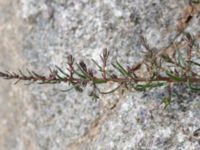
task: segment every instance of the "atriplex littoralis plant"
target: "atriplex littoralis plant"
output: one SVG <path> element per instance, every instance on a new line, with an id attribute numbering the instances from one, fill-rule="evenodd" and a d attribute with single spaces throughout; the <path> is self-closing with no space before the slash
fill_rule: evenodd
<path id="1" fill-rule="evenodd" d="M 45 76 L 35 72 L 27 69 L 27 74 L 23 73 L 20 69 L 18 73 L 10 72 L 0 72 L 0 77 L 7 79 L 15 79 L 18 81 L 16 83 L 20 81 L 28 81 L 31 83 L 36 82 L 40 84 L 54 84 L 63 82 L 68 83 L 71 87 L 77 91 L 82 92 L 85 86 L 88 84 L 92 87 L 92 91 L 88 94 L 96 99 L 99 94 L 108 94 L 113 92 L 123 86 L 129 90 L 134 89 L 138 91 L 143 91 L 157 87 L 163 86 L 167 86 L 168 92 L 168 97 L 163 100 L 166 106 L 170 104 L 172 92 L 171 87 L 173 85 L 183 83 L 187 85 L 192 91 L 200 91 L 200 88 L 195 87 L 193 84 L 196 83 L 200 83 L 200 76 L 197 71 L 195 71 L 194 67 L 200 67 L 200 64 L 196 61 L 193 60 L 194 56 L 193 53 L 195 39 L 189 34 L 185 34 L 184 42 L 186 47 L 181 50 L 177 48 L 174 53 L 170 56 L 166 54 L 162 53 L 160 55 L 156 55 L 153 51 L 149 49 L 149 45 L 145 44 L 145 47 L 148 51 L 147 57 L 140 63 L 130 66 L 124 67 L 121 63 L 117 61 L 112 63 L 112 67 L 108 68 L 107 61 L 108 61 L 109 53 L 106 48 L 100 57 L 102 62 L 101 65 L 94 60 L 91 61 L 97 66 L 98 70 L 95 70 L 88 68 L 84 61 L 78 62 L 80 63 L 75 63 L 75 60 L 72 55 L 69 55 L 67 59 L 68 59 L 67 66 L 65 69 L 55 66 L 55 69 L 49 69 L 50 71 L 49 75 Z M 100 91 L 99 84 L 105 84 L 109 82 L 116 83 L 119 85 L 117 87 L 107 92 Z M 195 52 L 198 53 L 198 48 Z M 101 75 L 97 75 L 98 72 Z"/>

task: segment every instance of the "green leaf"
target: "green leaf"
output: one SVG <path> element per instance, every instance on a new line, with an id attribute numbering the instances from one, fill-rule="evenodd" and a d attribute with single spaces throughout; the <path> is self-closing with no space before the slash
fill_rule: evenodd
<path id="1" fill-rule="evenodd" d="M 149 89 L 150 88 L 160 87 L 165 85 L 165 83 L 159 82 L 157 83 L 152 83 L 149 85 Z"/>
<path id="2" fill-rule="evenodd" d="M 116 62 L 119 67 L 122 71 L 125 77 L 126 76 L 130 76 L 130 75 L 127 69 L 125 69 L 118 61 Z"/>
<path id="3" fill-rule="evenodd" d="M 55 66 L 58 70 L 60 72 L 67 77 L 69 77 L 69 75 L 59 67 L 57 66 Z"/>
<path id="4" fill-rule="evenodd" d="M 168 97 L 164 97 L 162 101 L 162 102 L 164 105 L 164 109 L 166 109 L 171 103 L 171 99 Z"/>
<path id="5" fill-rule="evenodd" d="M 145 91 L 147 89 L 143 86 L 145 85 L 135 85 L 137 86 L 133 86 L 135 90 L 140 91 Z"/>
<path id="6" fill-rule="evenodd" d="M 86 77 L 82 74 L 75 70 L 74 69 L 74 73 L 81 78 L 86 79 Z"/>
<path id="7" fill-rule="evenodd" d="M 20 70 L 18 70 L 21 76 L 25 78 L 28 77 Z"/>
<path id="8" fill-rule="evenodd" d="M 161 86 L 165 85 L 165 84 L 161 82 L 156 82 L 158 83 L 152 83 L 142 84 L 138 84 L 135 86 L 133 86 L 135 90 L 141 91 L 145 91 L 147 88 L 150 89 L 157 87 L 161 87 Z"/>
<path id="9" fill-rule="evenodd" d="M 179 82 L 181 82 L 183 79 L 180 77 L 173 74 L 171 70 L 166 70 L 165 72 L 167 76 L 168 76 L 173 80 Z"/>
<path id="10" fill-rule="evenodd" d="M 29 75 L 37 78 L 46 78 L 43 76 L 38 74 L 33 71 L 31 71 L 28 69 L 26 69 Z"/>
<path id="11" fill-rule="evenodd" d="M 39 78 L 44 77 L 38 74 L 33 71 L 30 72 L 34 75 L 34 76 Z"/>
<path id="12" fill-rule="evenodd" d="M 130 76 L 130 75 L 126 69 L 117 61 L 116 60 L 116 64 L 112 64 L 114 68 L 116 68 L 122 75 L 126 77 L 129 76 Z"/>
<path id="13" fill-rule="evenodd" d="M 194 64 L 200 67 L 200 64 L 194 61 L 190 61 L 190 63 Z"/>
<path id="14" fill-rule="evenodd" d="M 191 79 L 190 79 L 186 82 L 188 83 L 188 87 L 193 91 L 198 92 L 200 92 L 200 87 L 194 87 L 192 84 Z"/>
<path id="15" fill-rule="evenodd" d="M 95 79 L 94 78 L 93 83 L 98 84 L 106 83 L 107 81 L 103 79 Z"/>
<path id="16" fill-rule="evenodd" d="M 62 77 L 57 73 L 56 72 L 56 77 L 60 80 L 65 80 L 66 78 L 67 77 Z"/>
<path id="17" fill-rule="evenodd" d="M 28 69 L 26 67 L 26 70 L 30 76 L 33 76 L 32 72 Z"/>
<path id="18" fill-rule="evenodd" d="M 103 70 L 101 66 L 93 59 L 92 60 L 98 68 L 100 72 L 103 72 Z M 110 74 L 106 71 L 105 73 L 109 76 Z"/>
<path id="19" fill-rule="evenodd" d="M 185 65 L 184 61 L 185 63 L 185 61 L 182 56 L 182 54 L 181 54 L 179 49 L 177 47 L 176 52 L 176 59 L 179 65 L 183 68 Z"/>
<path id="20" fill-rule="evenodd" d="M 79 71 L 74 71 L 75 74 L 84 79 L 89 79 L 91 77 L 89 77 L 87 72 L 83 70 L 81 66 L 78 64 L 77 63 L 78 70 L 82 73 L 77 72 Z"/>
<path id="21" fill-rule="evenodd" d="M 44 80 L 46 81 L 41 81 L 37 84 L 56 84 L 61 82 L 57 80 Z"/>
<path id="22" fill-rule="evenodd" d="M 90 79 L 90 78 L 87 72 L 84 70 L 82 68 L 79 64 L 77 64 L 78 68 L 81 72 L 83 74 L 79 74 L 78 72 L 79 76 L 82 76 L 82 78 L 89 79 Z M 76 73 L 77 73 L 77 72 L 76 71 Z"/>
<path id="23" fill-rule="evenodd" d="M 68 92 L 74 89 L 75 87 L 73 85 L 72 87 L 66 90 L 59 90 L 62 92 Z"/>
<path id="24" fill-rule="evenodd" d="M 93 59 L 92 60 L 99 69 L 101 71 L 102 71 L 102 67 Z"/>
<path id="25" fill-rule="evenodd" d="M 120 88 L 122 84 L 119 85 L 115 88 L 109 91 L 103 92 L 98 89 L 100 94 L 109 94 L 114 92 Z"/>

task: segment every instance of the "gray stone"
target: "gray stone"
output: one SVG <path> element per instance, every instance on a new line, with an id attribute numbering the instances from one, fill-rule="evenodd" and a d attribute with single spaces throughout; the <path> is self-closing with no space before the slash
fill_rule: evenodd
<path id="1" fill-rule="evenodd" d="M 0 79 L 0 120 L 0 144 L 3 149 L 8 150 L 12 149 L 21 150 L 31 149 L 32 150 L 47 150 L 81 149 L 85 150 L 94 149 L 121 150 L 164 149 L 188 149 L 195 150 L 200 149 L 199 142 L 198 132 L 200 121 L 199 96 L 186 90 L 185 86 L 172 89 L 181 94 L 173 99 L 172 105 L 165 109 L 162 103 L 162 99 L 167 91 L 166 88 L 157 88 L 148 92 L 139 92 L 132 93 L 122 89 L 110 95 L 101 95 L 99 100 L 93 102 L 88 95 L 90 88 L 86 87 L 83 93 L 72 91 L 67 93 L 60 91 L 69 87 L 65 84 L 55 85 L 24 85 L 22 82 L 15 85 Z M 109 63 L 118 60 L 124 64 L 128 65 L 142 61 L 145 53 L 147 51 L 141 41 L 141 36 L 145 37 L 148 45 L 152 49 L 157 53 L 170 46 L 175 41 L 179 41 L 184 31 L 188 32 L 195 36 L 199 33 L 200 29 L 199 24 L 199 7 L 196 7 L 197 11 L 186 26 L 177 30 L 177 26 L 183 17 L 184 9 L 189 6 L 189 0 L 173 1 L 175 0 L 109 0 L 96 1 L 92 0 L 20 0 L 16 2 L 9 0 L 6 1 L 0 0 L 0 28 L 2 36 L 0 38 L 1 44 L 0 69 L 17 71 L 19 67 L 24 70 L 28 68 L 32 69 L 44 74 L 48 73 L 48 67 L 60 66 L 65 67 L 67 54 L 73 54 L 77 62 L 83 60 L 89 63 L 89 67 L 95 67 L 90 60 L 94 58 L 97 62 L 101 62 L 99 56 L 106 47 L 111 53 Z M 109 85 L 104 88 L 108 90 L 116 85 Z"/>

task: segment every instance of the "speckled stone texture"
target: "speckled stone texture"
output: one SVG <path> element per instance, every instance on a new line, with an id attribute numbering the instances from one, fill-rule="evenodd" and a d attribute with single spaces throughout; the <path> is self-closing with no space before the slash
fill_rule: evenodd
<path id="1" fill-rule="evenodd" d="M 172 89 L 180 94 L 174 97 L 171 106 L 166 109 L 163 108 L 162 99 L 166 93 L 166 88 L 157 88 L 148 92 L 131 92 L 121 89 L 113 94 L 100 96 L 100 100 L 92 101 L 88 95 L 89 87 L 86 87 L 83 93 L 78 93 L 74 91 L 66 93 L 60 91 L 69 87 L 65 84 L 57 85 L 25 85 L 21 82 L 14 86 L 11 81 L 0 80 L 0 149 L 5 150 L 115 150 L 199 150 L 200 146 L 199 141 L 200 137 L 194 135 L 194 131 L 200 128 L 200 108 L 199 95 L 189 92 L 183 85 Z M 99 54 L 101 54 L 103 49 L 107 48 L 111 54 L 109 62 L 118 60 L 124 64 L 129 64 L 136 63 L 142 60 L 146 50 L 141 41 L 141 36 L 145 37 L 146 41 L 150 47 L 157 53 L 165 50 L 169 50 L 175 41 L 179 42 L 184 32 L 188 32 L 195 36 L 199 41 L 200 25 L 200 10 L 199 4 L 190 6 L 191 2 L 188 0 L 15 0 L 0 0 L 0 29 L 1 33 L 0 42 L 0 69 L 17 71 L 18 68 L 25 70 L 29 68 L 45 74 L 48 72 L 48 67 L 57 65 L 65 67 L 67 54 L 73 54 L 77 61 L 83 60 L 89 63 L 89 67 L 94 67 L 90 60 L 94 59 L 98 62 L 100 62 Z M 114 85 L 107 85 L 106 90 L 110 89 Z"/>

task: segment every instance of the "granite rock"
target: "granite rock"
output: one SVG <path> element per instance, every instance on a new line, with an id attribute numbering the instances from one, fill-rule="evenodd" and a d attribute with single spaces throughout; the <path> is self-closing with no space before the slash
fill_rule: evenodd
<path id="1" fill-rule="evenodd" d="M 200 123 L 199 94 L 190 93 L 184 86 L 177 87 L 173 89 L 181 94 L 173 99 L 172 105 L 165 110 L 161 101 L 166 92 L 166 88 L 157 88 L 148 92 L 136 92 L 132 93 L 122 89 L 110 95 L 102 95 L 99 100 L 93 102 L 88 95 L 89 87 L 86 87 L 83 93 L 78 93 L 74 91 L 66 93 L 60 91 L 69 87 L 65 84 L 53 85 L 25 85 L 21 83 L 14 85 L 10 82 L 0 79 L 1 84 L 0 89 L 0 134 L 0 141 L 1 149 L 10 150 L 10 149 L 23 150 L 29 149 L 34 150 L 63 150 L 67 149 L 88 150 L 98 149 L 119 150 L 131 150 L 135 149 L 140 150 L 152 150 L 187 149 L 196 150 L 200 149 L 199 138 L 196 130 L 200 128 Z M 48 67 L 53 67 L 56 65 L 64 67 L 66 64 L 66 55 L 73 54 L 77 62 L 83 60 L 87 62 L 90 67 L 95 67 L 90 60 L 94 58 L 97 62 L 101 62 L 99 56 L 104 48 L 107 48 L 111 54 L 109 62 L 118 60 L 124 64 L 129 64 L 136 63 L 143 60 L 144 55 L 147 51 L 141 41 L 141 37 L 145 37 L 147 43 L 152 50 L 156 53 L 170 47 L 174 41 L 180 41 L 184 32 L 188 32 L 197 37 L 200 31 L 200 26 L 199 4 L 195 4 L 195 11 L 191 7 L 191 2 L 187 0 L 176 1 L 172 0 L 104 0 L 100 1 L 88 0 L 20 0 L 16 1 L 6 0 L 8 1 L 0 0 L 0 28 L 2 36 L 0 38 L 1 43 L 0 48 L 1 53 L 0 58 L 0 69 L 17 71 L 20 67 L 23 71 L 27 68 L 32 69 L 44 74 L 48 73 Z M 107 85 L 107 89 L 112 88 L 112 85 Z M 186 16 L 191 13 L 191 16 Z"/>

